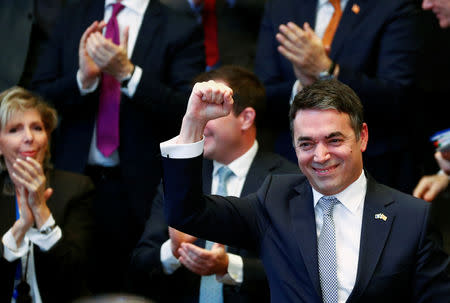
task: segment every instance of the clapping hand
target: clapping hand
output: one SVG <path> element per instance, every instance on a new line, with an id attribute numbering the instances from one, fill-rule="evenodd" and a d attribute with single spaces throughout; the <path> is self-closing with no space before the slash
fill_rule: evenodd
<path id="1" fill-rule="evenodd" d="M 215 274 L 221 276 L 227 273 L 228 265 L 229 262 L 227 253 L 223 244 L 214 243 L 211 250 L 207 250 L 190 243 L 181 243 L 181 247 L 179 250 L 180 257 L 179 259 L 182 264 L 191 271 L 199 275 L 210 275 Z"/>
<path id="2" fill-rule="evenodd" d="M 47 201 L 53 193 L 53 188 L 46 188 L 46 178 L 41 164 L 30 156 L 25 159 L 20 159 L 19 157 L 13 165 L 13 170 L 11 177 L 14 183 L 18 193 L 18 201 L 21 214 L 21 219 L 24 223 L 24 227 L 30 227 L 35 223 L 38 229 L 46 222 L 50 215 L 50 211 L 47 206 Z"/>
<path id="3" fill-rule="evenodd" d="M 180 256 L 178 251 L 181 246 L 181 244 L 185 242 L 190 243 L 194 243 L 197 239 L 197 237 L 192 236 L 188 234 L 182 232 L 174 228 L 170 227 L 169 228 L 169 234 L 171 241 L 171 246 L 172 254 L 178 259 Z"/>

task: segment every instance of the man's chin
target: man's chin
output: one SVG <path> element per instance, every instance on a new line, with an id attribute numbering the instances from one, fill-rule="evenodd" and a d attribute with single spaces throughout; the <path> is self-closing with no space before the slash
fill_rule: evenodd
<path id="1" fill-rule="evenodd" d="M 205 148 L 204 147 L 203 156 L 203 157 L 207 159 L 212 160 L 213 155 L 211 151 Z"/>

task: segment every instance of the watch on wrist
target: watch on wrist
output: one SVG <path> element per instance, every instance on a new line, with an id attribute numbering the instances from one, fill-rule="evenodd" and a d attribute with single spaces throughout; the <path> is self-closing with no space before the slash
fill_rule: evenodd
<path id="1" fill-rule="evenodd" d="M 323 71 L 319 73 L 318 79 L 321 80 L 327 80 L 335 78 L 333 74 L 335 69 L 336 64 L 333 60 L 328 70 Z"/>
<path id="2" fill-rule="evenodd" d="M 130 73 L 123 79 L 122 80 L 120 84 L 121 84 L 121 88 L 125 88 L 127 87 L 129 82 L 133 76 L 133 75 L 135 71 L 135 65 L 133 65 L 133 67 Z"/>
<path id="3" fill-rule="evenodd" d="M 39 231 L 41 234 L 46 235 L 50 234 L 55 228 L 56 226 L 56 224 L 53 224 L 53 225 L 43 228 Z"/>

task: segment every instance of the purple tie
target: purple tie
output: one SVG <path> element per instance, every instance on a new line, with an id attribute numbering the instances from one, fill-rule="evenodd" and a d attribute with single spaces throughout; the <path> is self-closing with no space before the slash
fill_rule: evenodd
<path id="1" fill-rule="evenodd" d="M 102 73 L 99 107 L 97 122 L 97 147 L 104 156 L 108 157 L 119 147 L 119 118 L 120 96 L 120 83 L 112 76 L 106 73 Z M 107 38 L 111 38 L 114 43 L 118 45 L 120 44 L 120 35 L 118 23 L 116 18 L 117 14 L 125 7 L 120 3 L 115 3 L 113 6 L 113 11 L 111 17 L 107 23 L 105 37 Z"/>

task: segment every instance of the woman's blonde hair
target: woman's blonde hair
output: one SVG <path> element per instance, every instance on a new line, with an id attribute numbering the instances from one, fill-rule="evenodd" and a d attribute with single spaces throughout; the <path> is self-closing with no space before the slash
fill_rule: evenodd
<path id="1" fill-rule="evenodd" d="M 15 86 L 6 90 L 0 94 L 0 131 L 4 128 L 9 121 L 16 113 L 20 113 L 34 109 L 38 111 L 42 120 L 46 132 L 50 141 L 50 135 L 57 125 L 58 120 L 56 110 L 48 104 L 40 97 L 21 87 Z M 47 149 L 43 164 L 44 170 L 50 168 L 50 148 Z M 0 156 L 0 172 L 6 169 L 3 156 Z"/>

